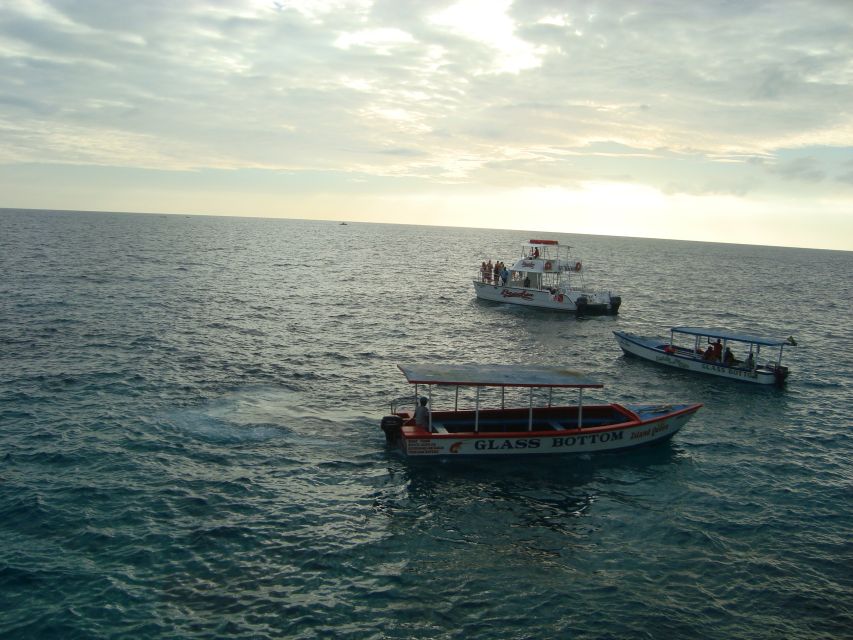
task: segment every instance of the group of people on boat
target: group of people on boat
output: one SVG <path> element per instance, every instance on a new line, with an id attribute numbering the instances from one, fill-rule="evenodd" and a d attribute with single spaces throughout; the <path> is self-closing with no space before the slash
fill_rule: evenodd
<path id="1" fill-rule="evenodd" d="M 509 278 L 509 271 L 502 261 L 496 261 L 493 266 L 491 259 L 487 262 L 483 262 L 481 266 L 481 271 L 482 281 L 489 283 L 499 284 L 505 286 Z"/>
<path id="2" fill-rule="evenodd" d="M 720 339 L 710 345 L 703 351 L 700 346 L 697 350 L 698 354 L 704 361 L 721 363 L 725 366 L 732 367 L 742 364 L 734 355 L 730 348 L 727 346 L 724 352 Z M 748 369 L 754 368 L 754 357 L 751 350 L 744 363 L 744 367 Z"/>

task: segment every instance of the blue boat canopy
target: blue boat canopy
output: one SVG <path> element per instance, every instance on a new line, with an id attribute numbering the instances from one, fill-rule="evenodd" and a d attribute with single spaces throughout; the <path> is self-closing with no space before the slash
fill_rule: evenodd
<path id="1" fill-rule="evenodd" d="M 473 364 L 445 365 L 397 364 L 411 384 L 429 384 L 507 387 L 553 387 L 600 388 L 604 385 L 588 378 L 576 371 L 560 367 L 513 365 Z"/>
<path id="2" fill-rule="evenodd" d="M 783 339 L 763 337 L 747 334 L 729 331 L 724 329 L 714 328 L 693 327 L 679 326 L 671 329 L 672 332 L 714 338 L 761 345 L 772 346 L 794 345 L 797 343 L 791 338 Z"/>

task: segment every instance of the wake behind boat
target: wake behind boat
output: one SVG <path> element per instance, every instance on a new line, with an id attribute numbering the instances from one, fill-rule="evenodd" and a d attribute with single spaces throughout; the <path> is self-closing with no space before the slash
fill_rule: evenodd
<path id="1" fill-rule="evenodd" d="M 696 412 L 702 404 L 583 404 L 583 390 L 604 386 L 576 372 L 557 367 L 470 364 L 466 365 L 398 365 L 410 384 L 415 385 L 415 411 L 399 410 L 392 403 L 391 414 L 382 418 L 381 425 L 389 445 L 411 457 L 464 456 L 493 456 L 597 452 L 618 450 L 651 444 L 671 438 Z M 429 410 L 433 402 L 433 386 L 455 388 L 448 403 L 452 402 L 452 409 Z M 552 403 L 554 392 L 562 389 L 577 389 L 578 404 L 556 405 Z M 483 387 L 500 387 L 500 405 L 488 407 L 481 399 Z M 459 409 L 459 390 L 468 387 L 474 392 L 473 407 Z M 506 407 L 506 391 L 524 401 L 513 407 Z M 428 385 L 428 396 L 418 399 L 418 385 Z"/>
<path id="2" fill-rule="evenodd" d="M 583 281 L 583 266 L 581 262 L 572 259 L 569 246 L 561 245 L 555 240 L 532 239 L 522 245 L 521 257 L 508 269 L 495 268 L 491 263 L 483 263 L 477 276 L 473 281 L 476 296 L 482 299 L 519 305 L 550 309 L 581 315 L 617 315 L 622 299 L 608 291 L 595 291 L 587 289 Z"/>
<path id="3" fill-rule="evenodd" d="M 789 374 L 789 369 L 781 364 L 784 345 L 797 345 L 792 336 L 786 339 L 770 338 L 712 328 L 692 327 L 672 327 L 669 339 L 645 337 L 619 331 L 613 332 L 625 354 L 637 356 L 667 366 L 760 384 L 770 384 L 783 385 Z M 761 347 L 778 348 L 778 354 L 774 351 L 771 358 L 761 362 Z M 738 352 L 732 351 L 733 346 Z"/>

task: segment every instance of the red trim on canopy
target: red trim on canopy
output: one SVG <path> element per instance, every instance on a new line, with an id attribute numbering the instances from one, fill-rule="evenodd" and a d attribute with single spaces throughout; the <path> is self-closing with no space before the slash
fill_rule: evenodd
<path id="1" fill-rule="evenodd" d="M 546 240 L 532 239 L 530 241 L 529 239 L 529 244 L 553 245 L 558 245 L 558 241 L 554 240 Z"/>

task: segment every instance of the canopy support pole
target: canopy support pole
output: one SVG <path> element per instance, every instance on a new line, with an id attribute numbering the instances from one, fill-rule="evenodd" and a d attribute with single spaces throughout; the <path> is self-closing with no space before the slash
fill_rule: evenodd
<path id="1" fill-rule="evenodd" d="M 476 386 L 475 410 L 475 420 L 474 431 L 479 433 L 479 404 L 480 390 L 480 386 Z"/>
<path id="2" fill-rule="evenodd" d="M 433 432 L 432 425 L 432 416 L 433 412 L 432 407 L 432 385 L 428 385 L 428 394 L 429 398 L 428 405 L 429 403 L 428 420 L 428 429 L 431 434 Z"/>
<path id="3" fill-rule="evenodd" d="M 533 413 L 533 388 L 532 385 L 529 389 L 529 414 L 528 431 L 532 431 Z"/>
<path id="4" fill-rule="evenodd" d="M 502 410 L 505 409 L 505 388 L 503 385 L 501 388 L 502 397 L 501 406 Z"/>
<path id="5" fill-rule="evenodd" d="M 553 387 L 549 387 L 549 395 L 548 406 L 550 409 L 552 405 L 553 391 Z"/>
<path id="6" fill-rule="evenodd" d="M 458 412 L 458 405 L 459 387 L 460 386 L 456 385 L 455 390 L 455 405 L 454 412 Z"/>
<path id="7" fill-rule="evenodd" d="M 582 423 L 583 401 L 583 389 L 581 386 L 579 389 L 578 419 L 578 429 L 582 428 Z"/>

